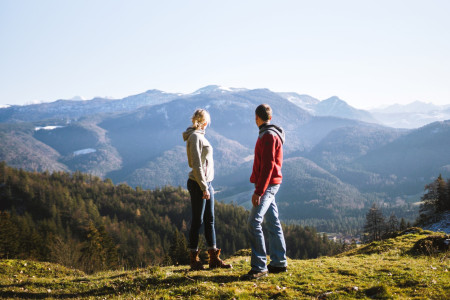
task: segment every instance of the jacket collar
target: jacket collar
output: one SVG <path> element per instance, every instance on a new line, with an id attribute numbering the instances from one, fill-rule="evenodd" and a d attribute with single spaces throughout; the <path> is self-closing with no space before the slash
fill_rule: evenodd
<path id="1" fill-rule="evenodd" d="M 285 133 L 282 127 L 279 127 L 279 126 L 267 123 L 265 123 L 260 126 L 259 127 L 259 134 L 263 134 L 264 132 L 271 131 L 277 134 L 279 137 L 282 143 L 283 144 L 284 144 L 285 138 Z"/>

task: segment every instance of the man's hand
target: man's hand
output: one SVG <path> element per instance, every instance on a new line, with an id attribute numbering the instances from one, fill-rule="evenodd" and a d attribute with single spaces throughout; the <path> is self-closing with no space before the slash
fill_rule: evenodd
<path id="1" fill-rule="evenodd" d="M 210 198 L 210 194 L 208 190 L 204 190 L 206 191 L 203 191 L 203 199 L 209 200 Z"/>
<path id="2" fill-rule="evenodd" d="M 258 206 L 259 205 L 261 200 L 261 196 L 257 195 L 259 194 L 254 193 L 252 196 L 252 203 L 254 207 Z"/>

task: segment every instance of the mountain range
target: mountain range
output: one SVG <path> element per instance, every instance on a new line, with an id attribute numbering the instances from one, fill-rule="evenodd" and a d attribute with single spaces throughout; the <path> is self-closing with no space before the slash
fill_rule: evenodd
<path id="1" fill-rule="evenodd" d="M 301 95 L 294 93 L 278 93 L 283 97 L 307 111 L 312 115 L 323 116 L 333 116 L 360 120 L 365 122 L 374 123 L 396 128 L 405 128 L 409 129 L 418 128 L 436 121 L 442 121 L 450 119 L 450 105 L 444 105 L 440 106 L 428 103 L 418 101 L 405 105 L 394 104 L 386 107 L 367 110 L 357 109 L 349 105 L 343 100 L 336 96 L 331 97 L 321 101 L 308 95 Z"/>
<path id="2" fill-rule="evenodd" d="M 310 96 L 291 93 L 276 93 L 266 89 L 238 89 L 208 86 L 189 95 L 173 94 L 155 90 L 117 100 L 98 98 L 86 101 L 62 100 L 48 103 L 0 108 L 0 160 L 13 167 L 39 171 L 73 171 L 78 170 L 111 179 L 116 183 L 125 182 L 132 186 L 152 188 L 168 185 L 185 186 L 189 170 L 181 133 L 190 125 L 190 118 L 195 108 L 206 108 L 213 119 L 206 135 L 214 147 L 216 175 L 214 182 L 217 200 L 237 203 L 247 208 L 251 205 L 249 200 L 253 188 L 249 181 L 253 157 L 253 149 L 258 133 L 254 120 L 254 110 L 259 103 L 268 103 L 274 110 L 273 122 L 285 128 L 287 138 L 284 148 L 283 183 L 277 198 L 282 219 L 296 221 L 307 219 L 322 219 L 363 218 L 367 210 L 374 201 L 380 203 L 387 209 L 394 210 L 398 216 L 411 217 L 417 209 L 413 205 L 420 197 L 425 185 L 438 176 L 450 177 L 450 121 L 438 121 L 416 129 L 394 128 L 379 124 L 374 114 L 353 108 L 336 96 L 322 102 Z"/>
<path id="3" fill-rule="evenodd" d="M 405 105 L 401 105 L 395 104 L 384 108 L 374 109 L 370 110 L 370 113 L 380 122 L 388 126 L 402 128 L 417 128 L 436 121 L 441 121 L 450 119 L 450 105 L 437 106 L 431 103 L 426 103 L 418 101 Z"/>

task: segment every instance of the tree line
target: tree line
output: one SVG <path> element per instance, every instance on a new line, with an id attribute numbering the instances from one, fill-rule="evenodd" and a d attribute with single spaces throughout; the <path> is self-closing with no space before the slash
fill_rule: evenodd
<path id="1" fill-rule="evenodd" d="M 121 268 L 131 268 L 165 264 L 187 264 L 187 256 L 186 238 L 188 234 L 191 209 L 190 199 L 187 191 L 180 187 L 165 187 L 152 190 L 145 190 L 139 187 L 133 188 L 125 184 L 115 184 L 109 179 L 104 179 L 79 172 L 29 172 L 7 166 L 4 162 L 0 162 L 0 258 L 20 258 L 55 262 L 91 273 L 101 270 Z M 217 243 L 226 258 L 241 249 L 249 249 L 249 236 L 247 229 L 248 210 L 236 205 L 217 202 L 215 206 Z M 318 234 L 314 228 L 291 225 L 284 225 L 288 256 L 292 258 L 310 258 L 342 252 L 342 245 L 333 242 Z"/>
<path id="2" fill-rule="evenodd" d="M 384 215 L 381 207 L 374 203 L 371 207 L 366 215 L 366 222 L 364 226 L 363 242 L 368 242 L 380 240 L 389 237 L 393 233 L 397 231 L 404 230 L 411 226 L 410 222 L 406 222 L 404 218 L 399 221 L 395 214 L 396 213 L 391 213 L 387 219 Z"/>
<path id="3" fill-rule="evenodd" d="M 425 185 L 425 192 L 421 199 L 419 211 L 419 216 L 414 225 L 421 226 L 429 224 L 438 221 L 442 213 L 450 211 L 450 179 L 444 180 L 440 174 L 438 178 L 431 183 Z M 383 214 L 382 210 L 378 205 L 374 203 L 366 215 L 366 221 L 364 227 L 364 241 L 369 242 L 379 240 L 389 237 L 397 231 L 406 229 L 412 225 L 408 222 L 406 222 L 403 217 L 399 222 L 394 212 L 387 219 Z"/>

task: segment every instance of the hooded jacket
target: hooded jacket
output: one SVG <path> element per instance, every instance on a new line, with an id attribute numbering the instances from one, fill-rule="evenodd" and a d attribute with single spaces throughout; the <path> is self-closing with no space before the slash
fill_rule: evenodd
<path id="1" fill-rule="evenodd" d="M 192 170 L 189 174 L 189 178 L 197 182 L 199 185 L 202 191 L 208 190 L 207 183 L 212 181 L 214 178 L 214 172 L 213 149 L 210 143 L 205 137 L 205 131 L 189 127 L 183 134 L 183 139 L 186 143 L 186 150 L 188 159 L 188 163 Z"/>
<path id="2" fill-rule="evenodd" d="M 283 144 L 285 140 L 285 134 L 283 129 L 275 125 L 267 124 L 260 125 L 259 135 L 255 147 L 254 160 L 252 173 L 250 178 L 250 182 L 255 184 L 255 194 L 262 196 L 266 190 L 269 184 L 281 184 L 282 180 L 282 175 L 281 171 L 283 160 Z"/>

